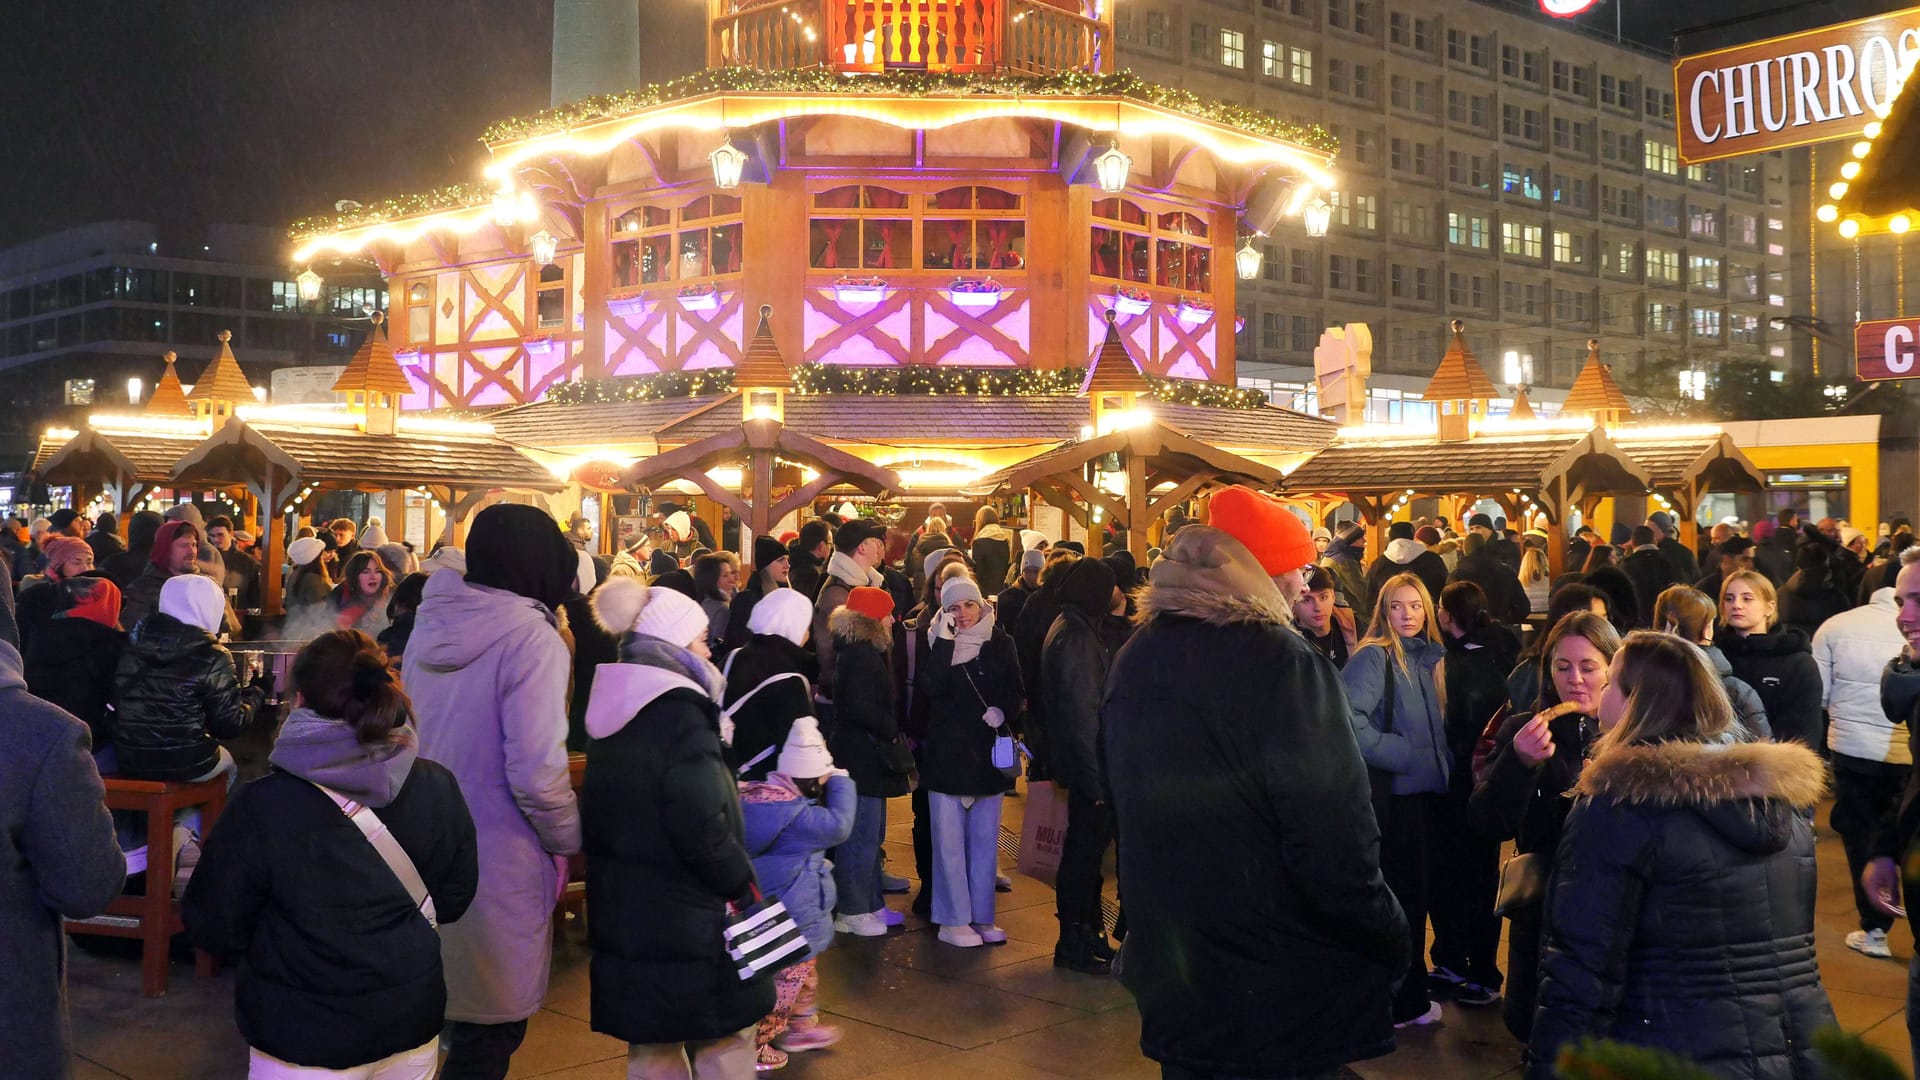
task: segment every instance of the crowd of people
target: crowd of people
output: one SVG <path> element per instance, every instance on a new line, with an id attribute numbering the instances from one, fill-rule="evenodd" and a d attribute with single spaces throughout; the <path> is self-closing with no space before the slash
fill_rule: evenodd
<path id="1" fill-rule="evenodd" d="M 744 1077 L 838 1042 L 817 961 L 839 938 L 885 937 L 916 913 L 951 950 L 998 946 L 1002 811 L 1022 776 L 1063 792 L 1068 815 L 1056 879 L 1057 968 L 1120 978 L 1140 1004 L 1142 1049 L 1171 1078 L 1327 1075 L 1460 1008 L 1500 1007 L 1533 1076 L 1551 1076 L 1558 1049 L 1590 1034 L 1666 1048 L 1727 1076 L 1803 1074 L 1832 1009 L 1814 961 L 1812 809 L 1831 789 L 1860 919 L 1846 946 L 1882 958 L 1920 840 L 1909 722 L 1920 701 L 1920 549 L 1902 521 L 1875 547 L 1845 521 L 1722 523 L 1696 553 L 1668 517 L 1570 538 L 1572 574 L 1550 575 L 1546 533 L 1490 517 L 1393 523 L 1385 551 L 1369 561 L 1363 527 L 1311 528 L 1280 501 L 1235 487 L 1154 525 L 1149 563 L 1138 566 L 1118 535 L 1055 543 L 980 506 L 969 527 L 936 503 L 910 531 L 837 507 L 784 536 L 747 538 L 671 505 L 610 557 L 592 553 L 590 524 L 507 503 L 478 513 L 464 544 L 419 560 L 372 521 L 338 520 L 288 545 L 288 620 L 322 614 L 290 669 L 292 712 L 272 730 L 267 775 L 239 787 L 211 835 L 179 823 L 182 906 L 191 942 L 242 967 L 235 1008 L 253 1076 L 504 1077 L 547 991 L 554 906 L 584 871 L 593 1029 L 627 1042 L 629 1077 Z M 0 815 L 20 854 L 0 875 L 0 955 L 54 980 L 0 993 L 0 1037 L 44 1076 L 66 1070 L 58 975 L 59 918 L 97 914 L 122 887 L 124 841 L 101 803 L 101 776 L 234 783 L 228 740 L 262 720 L 266 679 L 248 680 L 224 643 L 244 634 L 262 572 L 245 533 L 188 505 L 117 528 L 62 511 L 0 553 L 21 584 L 0 625 L 0 702 L 9 722 L 0 774 Z M 889 869 L 883 842 L 893 799 L 912 816 L 913 877 Z M 1119 922 L 1109 923 L 1103 866 L 1117 843 Z M 763 954 L 743 941 L 791 922 L 784 944 Z"/>

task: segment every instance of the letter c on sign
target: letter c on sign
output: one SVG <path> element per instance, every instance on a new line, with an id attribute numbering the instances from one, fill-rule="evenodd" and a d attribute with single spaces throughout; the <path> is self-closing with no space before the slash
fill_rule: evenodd
<path id="1" fill-rule="evenodd" d="M 1885 361 L 1888 371 L 1894 374 L 1904 374 L 1912 370 L 1915 359 L 1914 343 L 1915 335 L 1913 328 L 1905 325 L 1896 325 L 1888 328 L 1884 339 Z"/>
<path id="2" fill-rule="evenodd" d="M 1710 144 L 1718 140 L 1724 130 L 1717 124 L 1710 135 L 1702 125 L 1701 99 L 1703 86 L 1711 81 L 1716 91 L 1720 89 L 1720 73 L 1716 70 L 1708 70 L 1698 75 L 1692 84 L 1689 100 L 1689 120 L 1696 138 L 1703 144 Z"/>

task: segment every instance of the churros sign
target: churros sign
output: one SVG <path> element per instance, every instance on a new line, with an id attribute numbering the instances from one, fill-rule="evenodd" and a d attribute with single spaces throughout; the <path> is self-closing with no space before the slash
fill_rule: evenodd
<path id="1" fill-rule="evenodd" d="M 1866 124 L 1879 119 L 1898 92 L 1910 64 L 1920 56 L 1920 6 L 1800 33 L 1681 58 L 1674 66 L 1680 158 L 1691 164 L 1860 135 Z"/>

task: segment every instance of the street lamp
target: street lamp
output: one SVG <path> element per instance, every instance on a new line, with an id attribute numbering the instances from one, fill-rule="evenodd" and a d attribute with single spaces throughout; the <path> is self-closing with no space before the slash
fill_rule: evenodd
<path id="1" fill-rule="evenodd" d="M 1234 258 L 1237 275 L 1240 280 L 1254 280 L 1260 273 L 1263 261 L 1263 253 L 1253 245 L 1253 237 L 1249 236 Z"/>
<path id="2" fill-rule="evenodd" d="M 1331 221 L 1332 207 L 1322 199 L 1316 197 L 1314 201 L 1304 208 L 1302 214 L 1305 231 L 1308 237 L 1317 239 L 1326 237 Z"/>
<path id="3" fill-rule="evenodd" d="M 491 202 L 494 224 L 502 228 L 510 227 L 519 220 L 519 207 L 515 192 L 510 185 L 503 185 L 494 195 Z"/>
<path id="4" fill-rule="evenodd" d="M 303 301 L 312 302 L 320 299 L 324 278 L 310 267 L 298 275 L 296 280 L 299 296 Z"/>
<path id="5" fill-rule="evenodd" d="M 557 237 L 544 229 L 529 238 L 530 252 L 535 262 L 542 267 L 554 264 L 557 252 Z"/>
<path id="6" fill-rule="evenodd" d="M 1111 194 L 1125 192 L 1130 174 L 1133 159 L 1118 148 L 1117 137 L 1102 154 L 1096 157 L 1093 163 L 1097 182 L 1102 191 Z"/>
<path id="7" fill-rule="evenodd" d="M 141 400 L 144 387 L 143 380 L 137 376 L 128 378 L 127 383 L 128 401 L 130 405 L 138 405 Z"/>
<path id="8" fill-rule="evenodd" d="M 733 190 L 739 187 L 749 155 L 733 146 L 729 132 L 721 145 L 709 154 L 715 186 L 721 190 Z"/>

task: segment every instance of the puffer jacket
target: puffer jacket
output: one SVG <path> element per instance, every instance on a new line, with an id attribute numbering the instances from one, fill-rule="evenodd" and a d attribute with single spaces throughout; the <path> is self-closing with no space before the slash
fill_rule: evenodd
<path id="1" fill-rule="evenodd" d="M 1658 597 L 1666 589 L 1681 582 L 1672 564 L 1657 547 L 1638 547 L 1617 565 L 1630 580 L 1637 603 L 1637 611 L 1634 624 L 1639 627 L 1651 627 L 1653 623 L 1653 611 Z"/>
<path id="2" fill-rule="evenodd" d="M 959 796 L 988 796 L 1005 793 L 1014 783 L 992 765 L 991 754 L 996 731 L 984 722 L 983 715 L 990 706 L 1001 709 L 1008 733 L 1017 724 L 1022 702 L 1022 681 L 1013 641 L 996 623 L 977 656 L 962 666 L 953 664 L 954 638 L 938 637 L 916 678 L 916 693 L 929 701 L 929 722 L 922 754 L 922 779 L 927 791 Z"/>
<path id="3" fill-rule="evenodd" d="M 1389 578 L 1402 573 L 1412 573 L 1418 577 L 1427 590 L 1431 601 L 1437 604 L 1440 593 L 1447 583 L 1449 571 L 1444 560 L 1417 539 L 1401 538 L 1388 542 L 1383 555 L 1372 563 L 1367 572 L 1365 583 L 1364 610 L 1371 611 L 1375 606 L 1380 590 Z"/>
<path id="4" fill-rule="evenodd" d="M 61 707 L 88 725 L 96 752 L 113 744 L 114 712 L 111 708 L 119 662 L 129 637 L 124 631 L 64 612 L 52 618 L 25 651 L 25 675 L 30 693 Z"/>
<path id="5" fill-rule="evenodd" d="M 1451 765 L 1447 735 L 1434 680 L 1434 671 L 1444 653 L 1444 646 L 1421 637 L 1402 638 L 1400 642 L 1408 660 L 1406 670 L 1395 664 L 1387 650 L 1378 644 L 1362 644 L 1339 673 L 1350 703 L 1352 727 L 1362 755 L 1369 766 L 1392 773 L 1392 794 L 1446 793 L 1450 783 Z M 1393 714 L 1389 730 L 1385 704 L 1390 669 L 1393 698 Z"/>
<path id="6" fill-rule="evenodd" d="M 774 1008 L 775 994 L 770 974 L 742 981 L 725 948 L 728 903 L 750 902 L 755 873 L 744 843 L 744 827 L 737 786 L 722 756 L 717 706 L 699 683 L 661 667 L 623 661 L 601 667 L 586 721 L 591 742 L 580 797 L 591 945 L 591 1023 L 593 1030 L 632 1043 L 678 1043 L 719 1039 L 754 1024 Z"/>
<path id="7" fill-rule="evenodd" d="M 1770 741 L 1773 737 L 1771 726 L 1766 714 L 1764 702 L 1752 686 L 1735 676 L 1730 662 L 1718 647 L 1710 644 L 1699 647 L 1709 660 L 1720 677 L 1737 716 L 1751 739 Z"/>
<path id="8" fill-rule="evenodd" d="M 1495 622 L 1472 630 L 1460 637 L 1444 636 L 1445 654 L 1437 673 L 1444 680 L 1446 741 L 1451 761 L 1450 790 L 1463 801 L 1471 792 L 1473 785 L 1471 759 L 1479 737 L 1488 722 L 1507 702 L 1506 675 L 1514 666 L 1520 651 L 1520 640 L 1509 628 Z"/>
<path id="9" fill-rule="evenodd" d="M 838 895 L 826 852 L 850 838 L 857 804 L 857 790 L 850 777 L 835 775 L 826 780 L 823 806 L 807 799 L 782 776 L 740 784 L 745 846 L 763 894 L 781 901 L 802 932 L 815 956 L 825 951 L 833 941 L 833 909 Z"/>
<path id="10" fill-rule="evenodd" d="M 776 767 L 777 756 L 795 719 L 816 714 L 808 673 L 814 669 L 814 653 L 780 635 L 758 634 L 749 637 L 749 644 L 729 657 L 725 668 L 726 686 L 722 706 L 736 709 L 732 714 L 733 736 L 724 756 L 739 780 L 762 780 Z"/>
<path id="11" fill-rule="evenodd" d="M 1551 1078 L 1559 1047 L 1588 1035 L 1664 1049 L 1718 1076 L 1784 1080 L 1825 1075 L 1827 1069 L 1814 1050 L 1813 1034 L 1837 1023 L 1816 963 L 1814 940 L 1816 877 L 1812 830 L 1800 812 L 1825 794 L 1824 766 L 1809 749 L 1789 744 L 1711 745 L 1676 741 L 1610 749 L 1586 768 L 1566 824 L 1547 898 L 1548 913 L 1529 1077 Z"/>
<path id="12" fill-rule="evenodd" d="M 1713 638 L 1731 664 L 1733 674 L 1757 690 L 1776 741 L 1796 741 L 1815 748 L 1823 746 L 1822 687 L 1818 667 L 1811 654 L 1808 639 L 1796 628 L 1777 626 L 1770 632 L 1742 636 L 1730 630 L 1718 629 Z"/>
<path id="13" fill-rule="evenodd" d="M 836 763 L 851 774 L 862 797 L 889 798 L 909 793 L 909 771 L 898 769 L 889 761 L 888 748 L 897 743 L 904 746 L 897 715 L 893 669 L 891 659 L 892 637 L 876 620 L 844 606 L 831 619 L 830 632 L 843 676 L 834 704 L 832 730 L 828 737 L 829 750 Z"/>
<path id="14" fill-rule="evenodd" d="M 1042 674 L 1041 685 L 1048 722 L 1049 768 L 1065 787 L 1083 787 L 1097 802 L 1106 800 L 1105 775 L 1097 752 L 1100 728 L 1100 705 L 1113 655 L 1095 626 L 1079 608 L 1063 606 L 1048 632 L 1041 655 Z"/>
<path id="15" fill-rule="evenodd" d="M 1510 625 L 1520 625 L 1531 613 L 1531 603 L 1516 573 L 1491 552 L 1489 547 L 1483 546 L 1478 550 L 1462 556 L 1449 576 L 1449 581 L 1470 581 L 1480 586 L 1488 601 L 1488 609 L 1495 618 Z"/>
<path id="16" fill-rule="evenodd" d="M 184 781 L 208 774 L 219 762 L 219 740 L 237 737 L 250 724 L 251 704 L 239 684 L 232 655 L 207 632 L 158 611 L 135 626 L 116 671 L 114 740 L 121 774 L 136 779 Z"/>
<path id="17" fill-rule="evenodd" d="M 1812 651 L 1821 680 L 1830 721 L 1827 746 L 1834 752 L 1859 759 L 1909 765 L 1907 713 L 1887 713 L 1881 700 L 1882 681 L 1889 664 L 1902 655 L 1906 642 L 1896 623 L 1898 609 L 1892 588 L 1875 591 L 1870 603 L 1832 618 L 1813 636 Z"/>

